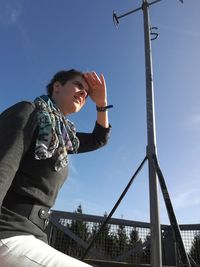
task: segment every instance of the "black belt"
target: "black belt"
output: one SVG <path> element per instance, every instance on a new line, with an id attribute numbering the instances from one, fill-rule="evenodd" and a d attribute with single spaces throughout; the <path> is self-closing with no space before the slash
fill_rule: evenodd
<path id="1" fill-rule="evenodd" d="M 49 223 L 50 209 L 44 206 L 30 203 L 25 203 L 31 201 L 26 201 L 26 198 L 20 197 L 21 202 L 20 200 L 19 202 L 19 198 L 16 198 L 16 195 L 12 196 L 12 202 L 9 196 L 9 198 L 5 197 L 4 201 L 2 206 L 29 219 L 32 222 L 44 231 Z M 20 203 L 22 202 L 22 199 L 24 203 Z"/>

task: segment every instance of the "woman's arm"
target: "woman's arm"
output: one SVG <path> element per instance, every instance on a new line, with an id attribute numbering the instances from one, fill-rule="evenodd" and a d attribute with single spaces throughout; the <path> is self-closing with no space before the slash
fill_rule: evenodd
<path id="1" fill-rule="evenodd" d="M 103 146 L 107 143 L 110 133 L 111 127 L 109 124 L 108 116 L 108 112 L 107 110 L 102 112 L 97 111 L 97 120 L 94 129 L 92 133 L 82 133 L 78 132 L 77 135 L 80 141 L 80 145 L 77 153 L 81 153 L 90 151 L 95 150 Z M 101 74 L 98 78 L 98 76 L 94 71 L 92 72 L 88 72 L 83 74 L 84 78 L 87 83 L 89 87 L 89 95 L 93 102 L 95 102 L 96 106 L 99 107 L 103 107 L 107 106 L 107 94 L 106 83 L 103 74 Z"/>
<path id="2" fill-rule="evenodd" d="M 92 133 L 85 133 L 77 132 L 77 137 L 79 138 L 80 144 L 79 148 L 77 152 L 80 153 L 92 151 L 102 147 L 107 144 L 110 135 L 111 129 L 111 128 L 110 124 L 108 128 L 106 128 L 102 127 L 97 121 L 94 128 L 94 129 Z M 69 152 L 70 154 L 70 151 Z"/>
<path id="3" fill-rule="evenodd" d="M 84 77 L 89 86 L 89 95 L 90 97 L 95 103 L 97 107 L 106 107 L 107 105 L 107 92 L 106 83 L 103 74 L 101 74 L 98 78 L 98 76 L 95 71 L 91 72 L 84 73 Z M 109 126 L 108 114 L 107 110 L 102 112 L 98 112 L 97 110 L 97 120 L 98 124 L 105 128 L 108 128 Z"/>

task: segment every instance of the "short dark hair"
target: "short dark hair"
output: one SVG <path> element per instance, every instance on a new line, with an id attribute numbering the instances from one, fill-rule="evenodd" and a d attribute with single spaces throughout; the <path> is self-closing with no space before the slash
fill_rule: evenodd
<path id="1" fill-rule="evenodd" d="M 59 82 L 63 85 L 68 81 L 76 77 L 77 76 L 83 76 L 83 72 L 80 71 L 75 69 L 72 69 L 68 70 L 62 70 L 56 73 L 51 80 L 47 86 L 46 85 L 47 91 L 47 95 L 51 97 L 53 93 L 53 87 L 54 83 L 58 81 Z"/>

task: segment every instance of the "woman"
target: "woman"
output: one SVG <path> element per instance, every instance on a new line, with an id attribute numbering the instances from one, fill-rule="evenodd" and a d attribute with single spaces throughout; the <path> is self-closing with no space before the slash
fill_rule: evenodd
<path id="1" fill-rule="evenodd" d="M 99 148 L 106 144 L 109 136 L 110 130 L 108 119 L 107 104 L 106 85 L 103 75 L 98 76 L 95 72 L 88 73 L 83 73 L 73 69 L 68 71 L 61 71 L 55 74 L 51 81 L 47 86 L 47 94 L 36 98 L 33 102 L 20 102 L 9 108 L 0 115 L 0 202 L 1 206 L 0 225 L 0 267 L 11 267 L 21 266 L 30 267 L 34 266 L 57 267 L 73 267 L 90 266 L 59 252 L 47 244 L 47 238 L 44 232 L 47 225 L 49 215 L 49 211 L 55 202 L 56 197 L 60 188 L 66 179 L 68 171 L 68 153 L 79 153 L 91 151 Z M 97 113 L 97 120 L 94 129 L 92 133 L 76 133 L 73 123 L 66 119 L 65 117 L 72 113 L 80 111 L 89 95 L 96 105 Z"/>

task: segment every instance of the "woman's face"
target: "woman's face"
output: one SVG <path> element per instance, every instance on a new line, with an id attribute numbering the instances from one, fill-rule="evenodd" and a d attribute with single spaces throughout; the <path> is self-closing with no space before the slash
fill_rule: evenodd
<path id="1" fill-rule="evenodd" d="M 82 76 L 76 76 L 76 77 L 68 81 L 63 85 L 59 82 L 55 82 L 54 85 L 54 89 L 53 98 L 56 102 L 60 109 L 63 113 L 65 115 L 80 111 L 80 110 L 83 106 L 85 103 L 87 95 L 88 97 L 89 87 L 88 85 Z"/>

